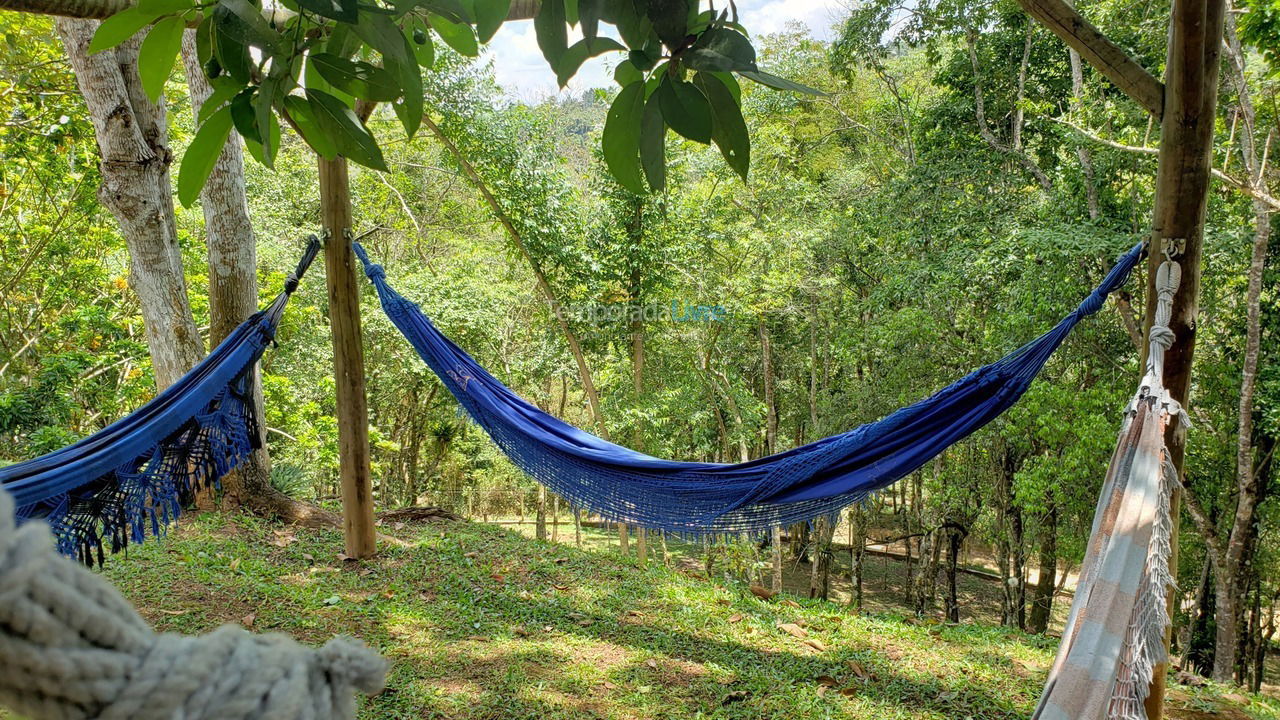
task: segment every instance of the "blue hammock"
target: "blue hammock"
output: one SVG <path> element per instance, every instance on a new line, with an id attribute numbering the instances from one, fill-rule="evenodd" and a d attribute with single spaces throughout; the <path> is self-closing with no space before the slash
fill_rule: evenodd
<path id="1" fill-rule="evenodd" d="M 258 360 L 273 338 L 283 310 L 321 246 L 313 235 L 293 274 L 288 277 L 284 290 L 270 305 L 241 324 L 198 365 L 135 412 L 75 444 L 34 459 L 0 468 L 0 484 L 13 495 L 19 520 L 42 518 L 50 524 L 61 552 L 89 564 L 103 562 L 104 544 L 109 542 L 111 553 L 144 540 L 148 527 L 154 536 L 177 515 L 196 489 L 213 484 L 261 445 L 252 399 L 254 372 Z"/>
<path id="2" fill-rule="evenodd" d="M 1054 351 L 1082 318 L 1096 313 L 1145 254 L 1141 243 L 1121 257 L 1098 288 L 1050 331 L 994 363 L 981 368 L 931 396 L 873 423 L 771 456 L 736 464 L 665 461 L 609 442 L 570 425 L 524 401 L 442 334 L 418 308 L 387 285 L 384 268 L 371 262 L 358 242 L 354 247 L 379 295 L 384 312 L 470 415 L 514 463 L 533 478 L 580 506 L 591 508 L 608 519 L 678 532 L 750 532 L 830 514 L 904 477 L 953 444 L 965 438 L 1012 406 L 1023 394 Z"/>

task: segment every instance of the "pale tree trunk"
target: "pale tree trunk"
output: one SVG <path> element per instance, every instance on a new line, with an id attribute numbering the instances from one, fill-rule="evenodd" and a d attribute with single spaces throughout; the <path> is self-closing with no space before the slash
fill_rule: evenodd
<path id="1" fill-rule="evenodd" d="M 851 579 L 851 591 L 849 604 L 858 612 L 862 612 L 864 603 L 863 580 L 867 524 L 866 513 L 862 503 L 858 503 L 851 509 L 849 517 L 850 527 Z"/>
<path id="2" fill-rule="evenodd" d="M 1088 213 L 1091 220 L 1097 220 L 1100 213 L 1098 195 L 1093 162 L 1091 152 L 1085 144 L 1081 143 L 1077 148 L 1077 156 L 1080 163 L 1085 186 Z M 1073 113 L 1083 113 L 1083 73 L 1082 60 L 1079 53 L 1074 49 L 1069 49 L 1069 58 L 1072 78 L 1073 96 L 1071 103 Z"/>
<path id="3" fill-rule="evenodd" d="M 99 22 L 59 18 L 54 25 L 61 36 L 94 127 L 101 158 L 103 184 L 98 196 L 120 225 L 130 256 L 130 282 L 139 299 L 156 383 L 161 390 L 179 379 L 204 356 L 204 346 L 190 308 L 176 230 L 168 170 L 172 157 L 168 146 L 165 107 L 150 102 L 143 93 L 137 71 L 137 37 L 115 49 L 89 55 L 87 49 Z"/>
<path id="4" fill-rule="evenodd" d="M 771 528 L 771 561 L 772 579 L 771 588 L 774 593 L 781 593 L 783 589 L 782 538 L 782 529 L 780 525 L 776 525 Z"/>
<path id="5" fill-rule="evenodd" d="M 209 269 L 210 345 L 217 345 L 258 309 L 256 241 L 248 209 L 245 187 L 243 155 L 238 134 L 232 131 L 200 195 L 205 225 Z M 264 402 L 260 375 L 255 372 L 253 398 L 255 416 L 263 420 L 257 424 L 259 448 L 222 480 L 225 503 L 231 507 L 244 506 L 258 513 L 314 526 L 336 526 L 339 521 L 334 515 L 288 497 L 270 485 L 271 463 L 266 447 Z M 182 56 L 190 93 L 192 112 L 197 114 L 212 91 L 197 57 L 194 31 L 187 31 L 183 39 Z"/>
<path id="6" fill-rule="evenodd" d="M 1256 510 L 1262 494 L 1261 474 L 1254 465 L 1253 418 L 1261 334 L 1261 290 L 1271 231 L 1269 207 L 1255 195 L 1253 206 L 1255 216 L 1254 237 L 1245 298 L 1246 332 L 1238 412 L 1236 473 L 1234 493 L 1234 508 L 1224 543 L 1220 534 L 1221 527 L 1205 512 L 1201 503 L 1188 492 L 1186 498 L 1189 511 L 1206 541 L 1215 576 L 1215 642 L 1213 680 L 1225 683 L 1232 682 L 1240 645 L 1240 630 L 1248 569 L 1252 553 L 1248 552 L 1256 526 Z M 1236 32 L 1234 14 L 1226 13 L 1225 24 L 1228 75 L 1236 86 L 1239 102 L 1238 112 L 1244 126 L 1238 134 L 1240 155 L 1248 175 L 1248 181 L 1254 190 L 1266 190 L 1263 162 L 1255 143 L 1256 116 L 1245 77 L 1245 56 Z"/>
<path id="7" fill-rule="evenodd" d="M 535 535 L 537 539 L 545 541 L 547 538 L 546 513 L 546 491 L 544 486 L 539 485 L 537 489 L 537 497 L 535 517 Z"/>
<path id="8" fill-rule="evenodd" d="M 1032 606 L 1027 629 L 1030 633 L 1043 634 L 1047 631 L 1050 620 L 1056 587 L 1055 583 L 1057 570 L 1057 554 L 1058 510 L 1053 498 L 1047 498 L 1050 505 L 1042 521 L 1041 532 L 1039 564 L 1039 578 L 1034 590 Z"/>

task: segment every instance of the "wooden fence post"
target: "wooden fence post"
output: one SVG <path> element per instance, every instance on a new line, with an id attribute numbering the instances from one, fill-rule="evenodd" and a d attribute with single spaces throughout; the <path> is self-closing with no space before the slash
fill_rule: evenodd
<path id="1" fill-rule="evenodd" d="M 368 432 L 368 414 L 363 357 L 359 287 L 357 283 L 356 262 L 350 243 L 352 232 L 352 212 L 347 161 L 341 157 L 331 160 L 317 157 L 322 221 L 327 237 L 324 254 L 334 361 L 345 551 L 351 558 L 366 558 L 376 553 Z"/>

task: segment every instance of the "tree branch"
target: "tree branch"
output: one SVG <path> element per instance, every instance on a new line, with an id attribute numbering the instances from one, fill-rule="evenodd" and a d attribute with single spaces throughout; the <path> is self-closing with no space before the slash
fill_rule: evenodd
<path id="1" fill-rule="evenodd" d="M 1017 0 L 1018 4 L 1030 15 L 1053 32 L 1129 96 L 1158 118 L 1163 115 L 1164 85 L 1140 64 L 1086 20 L 1064 0 Z"/>
<path id="2" fill-rule="evenodd" d="M 1265 204 L 1273 210 L 1280 212 L 1280 199 L 1273 196 L 1256 187 L 1251 183 L 1240 180 L 1214 167 L 1211 171 L 1212 176 L 1240 192 Z M 1128 145 L 1102 137 L 1069 121 L 1058 118 L 1053 118 L 1055 122 L 1065 125 L 1088 139 L 1101 145 L 1125 152 L 1155 156 L 1159 153 L 1158 148 L 1135 145 Z"/>
<path id="3" fill-rule="evenodd" d="M 0 10 L 5 10 L 86 19 L 104 19 L 137 4 L 132 0 L 0 0 Z M 507 21 L 527 20 L 535 17 L 540 6 L 540 0 L 513 0 L 507 17 Z"/>
<path id="4" fill-rule="evenodd" d="M 1052 190 L 1052 182 L 1040 167 L 1021 149 L 1004 144 L 996 136 L 988 124 L 985 113 L 985 105 L 979 65 L 976 53 L 975 32 L 969 30 L 966 34 L 966 43 L 973 70 L 974 80 L 975 112 L 979 133 L 989 146 L 1000 152 L 1014 156 L 1035 179 L 1046 192 Z M 1019 125 L 1021 121 L 1020 115 L 1018 121 Z"/>

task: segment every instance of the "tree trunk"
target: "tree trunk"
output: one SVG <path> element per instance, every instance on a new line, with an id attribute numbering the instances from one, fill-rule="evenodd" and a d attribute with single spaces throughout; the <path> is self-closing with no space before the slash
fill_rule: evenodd
<path id="1" fill-rule="evenodd" d="M 958 598 L 957 575 L 960 549 L 968 531 L 962 526 L 952 523 L 948 531 L 948 538 L 949 542 L 947 559 L 948 589 L 946 612 L 948 620 L 953 623 L 959 623 L 959 603 Z"/>
<path id="2" fill-rule="evenodd" d="M 243 156 L 239 136 L 232 131 L 200 195 L 205 225 L 209 272 L 210 345 L 215 346 L 258 310 L 256 241 L 248 211 L 245 187 Z M 332 514 L 284 495 L 271 486 L 271 464 L 265 438 L 265 415 L 261 377 L 255 372 L 253 393 L 254 415 L 263 420 L 257 424 L 259 448 L 222 479 L 224 502 L 233 507 L 243 505 L 260 514 L 279 517 L 286 521 L 316 526 L 337 526 L 338 518 Z M 212 92 L 197 56 L 194 30 L 184 34 L 182 52 L 193 114 L 197 114 Z"/>
<path id="3" fill-rule="evenodd" d="M 177 239 L 169 173 L 172 156 L 168 146 L 165 106 L 149 102 L 142 89 L 137 67 L 139 36 L 116 48 L 91 55 L 86 51 L 99 22 L 60 18 L 54 23 L 65 47 L 94 127 L 101 158 L 102 185 L 98 197 L 119 223 L 130 254 L 130 284 L 139 298 L 154 375 L 159 389 L 165 389 L 192 368 L 204 356 L 204 346 L 190 308 L 180 250 Z"/>
<path id="4" fill-rule="evenodd" d="M 1050 620 L 1056 587 L 1057 559 L 1057 536 L 1058 510 L 1056 504 L 1050 498 L 1050 506 L 1043 519 L 1041 529 L 1039 561 L 1039 575 L 1032 600 L 1032 607 L 1027 629 L 1029 633 L 1046 634 Z"/>
<path id="5" fill-rule="evenodd" d="M 782 552 L 782 529 L 780 525 L 771 528 L 771 562 L 772 570 L 771 587 L 775 594 L 784 591 L 783 575 Z"/>
<path id="6" fill-rule="evenodd" d="M 547 539 L 546 510 L 546 491 L 544 486 L 539 485 L 537 489 L 537 496 L 535 522 L 535 533 L 536 539 L 544 541 Z"/>
<path id="7" fill-rule="evenodd" d="M 1080 163 L 1086 194 L 1087 209 L 1090 220 L 1097 220 L 1100 214 L 1097 186 L 1091 151 L 1082 141 L 1077 147 L 1077 157 Z M 1083 71 L 1081 55 L 1074 49 L 1069 47 L 1069 57 L 1072 79 L 1073 96 L 1071 104 L 1072 112 L 1078 114 L 1083 113 Z"/>
<path id="8" fill-rule="evenodd" d="M 1242 601 L 1252 553 L 1247 551 L 1256 532 L 1256 509 L 1261 496 L 1261 474 L 1255 470 L 1253 420 L 1261 335 L 1261 293 L 1271 229 L 1269 207 L 1255 197 L 1253 204 L 1255 217 L 1252 255 L 1247 278 L 1246 307 L 1246 334 L 1238 410 L 1235 511 L 1216 577 L 1216 634 L 1213 679 L 1219 682 L 1230 682 L 1240 643 L 1240 628 L 1243 612 Z M 1234 14 L 1225 20 L 1230 75 L 1238 92 L 1240 116 L 1243 124 L 1239 137 L 1240 154 L 1251 184 L 1257 189 L 1265 189 L 1265 178 L 1254 142 L 1256 116 L 1245 77 L 1245 56 L 1236 32 Z"/>
<path id="9" fill-rule="evenodd" d="M 851 576 L 851 585 L 850 604 L 856 612 L 862 612 L 864 604 L 863 569 L 865 556 L 866 534 L 866 514 L 862 503 L 858 503 L 851 509 L 849 518 L 850 528 Z"/>
<path id="10" fill-rule="evenodd" d="M 778 427 L 778 417 L 776 404 L 772 352 L 770 335 L 765 320 L 761 317 L 758 328 L 761 345 L 762 370 L 766 416 L 765 441 L 765 455 L 773 455 L 776 451 L 776 443 Z"/>

